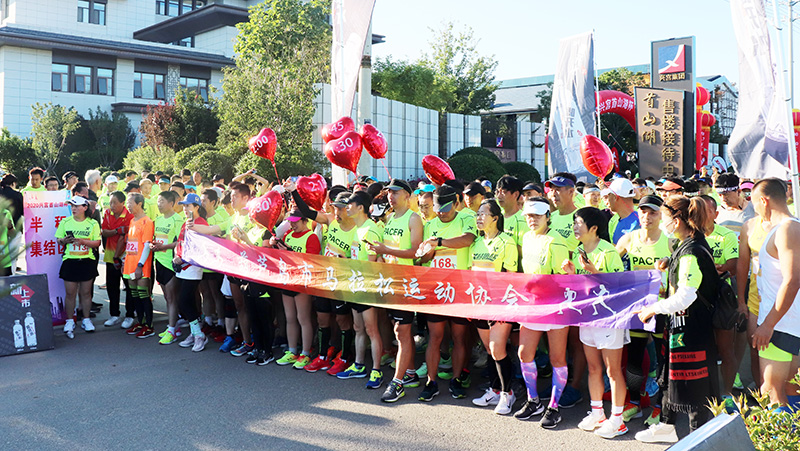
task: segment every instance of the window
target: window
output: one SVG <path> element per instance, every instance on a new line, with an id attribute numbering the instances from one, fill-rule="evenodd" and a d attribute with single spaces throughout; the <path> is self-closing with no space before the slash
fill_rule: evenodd
<path id="1" fill-rule="evenodd" d="M 2 0 L 2 3 L 0 3 L 0 8 L 2 8 L 2 19 L 5 19 L 9 17 L 9 0 Z"/>
<path id="2" fill-rule="evenodd" d="M 106 25 L 106 6 L 107 0 L 78 0 L 78 22 L 89 23 L 101 25 Z"/>
<path id="3" fill-rule="evenodd" d="M 192 35 L 191 37 L 187 37 L 177 41 L 171 43 L 174 45 L 185 47 L 194 48 L 195 44 L 194 43 L 194 38 Z"/>
<path id="4" fill-rule="evenodd" d="M 52 91 L 61 92 L 67 92 L 113 96 L 113 78 L 114 70 L 106 68 L 96 68 L 91 66 L 73 65 L 57 63 L 52 63 L 51 88 Z"/>
<path id="5" fill-rule="evenodd" d="M 206 0 L 156 0 L 156 14 L 174 17 L 181 15 L 202 7 L 206 5 Z"/>
<path id="6" fill-rule="evenodd" d="M 139 72 L 135 72 L 134 77 L 134 98 L 155 99 L 163 100 L 165 96 L 164 75 L 160 74 L 156 74 Z"/>
<path id="7" fill-rule="evenodd" d="M 181 87 L 189 91 L 193 91 L 200 95 L 204 100 L 208 101 L 208 80 L 204 79 L 193 78 L 187 77 L 180 77 L 180 83 Z"/>
<path id="8" fill-rule="evenodd" d="M 69 66 L 62 64 L 52 64 L 52 91 L 60 91 L 69 92 Z"/>

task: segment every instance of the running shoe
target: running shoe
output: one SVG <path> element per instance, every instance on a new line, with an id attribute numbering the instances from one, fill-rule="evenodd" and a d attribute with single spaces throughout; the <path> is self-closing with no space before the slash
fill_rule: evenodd
<path id="1" fill-rule="evenodd" d="M 740 375 L 737 371 L 735 378 L 733 386 L 733 389 L 740 390 L 744 390 L 744 387 L 740 377 Z"/>
<path id="2" fill-rule="evenodd" d="M 247 355 L 245 362 L 249 364 L 255 364 L 261 351 L 257 350 L 253 349 L 255 350 L 250 351 Z"/>
<path id="3" fill-rule="evenodd" d="M 113 316 L 108 319 L 108 320 L 104 322 L 104 327 L 110 327 L 115 326 L 121 323 L 122 319 L 118 316 Z"/>
<path id="4" fill-rule="evenodd" d="M 224 353 L 228 353 L 232 351 L 238 344 L 235 339 L 231 336 L 226 336 L 226 337 L 222 345 L 220 346 L 219 351 Z"/>
<path id="5" fill-rule="evenodd" d="M 155 335 L 155 331 L 152 327 L 146 326 L 145 326 L 137 333 L 136 337 L 140 339 L 142 339 L 150 337 Z"/>
<path id="6" fill-rule="evenodd" d="M 64 326 L 63 331 L 69 339 L 74 339 L 74 330 L 75 326 L 74 322 L 66 322 Z"/>
<path id="7" fill-rule="evenodd" d="M 167 330 L 163 335 L 159 341 L 159 344 L 164 345 L 168 345 L 173 343 L 178 340 L 177 339 L 174 335 Z"/>
<path id="8" fill-rule="evenodd" d="M 462 385 L 458 378 L 452 378 L 449 383 L 449 391 L 451 395 L 454 399 L 462 399 L 466 397 L 466 391 Z"/>
<path id="9" fill-rule="evenodd" d="M 499 415 L 507 415 L 512 412 L 513 406 L 516 400 L 514 393 L 510 391 L 511 392 L 500 392 L 499 400 L 497 406 L 495 406 L 494 412 Z"/>
<path id="10" fill-rule="evenodd" d="M 382 371 L 373 369 L 370 373 L 369 379 L 366 384 L 366 388 L 371 389 L 376 389 L 380 388 L 383 382 L 383 375 Z"/>
<path id="11" fill-rule="evenodd" d="M 726 412 L 731 415 L 737 412 L 738 412 L 738 408 L 735 403 L 732 397 L 723 397 L 723 402 Z"/>
<path id="12" fill-rule="evenodd" d="M 653 410 L 650 415 L 644 422 L 645 425 L 651 426 L 656 425 L 660 423 L 660 419 L 661 409 L 657 407 L 654 407 Z"/>
<path id="13" fill-rule="evenodd" d="M 452 370 L 452 356 L 445 359 L 444 359 L 440 357 L 439 365 L 439 369 L 442 370 Z"/>
<path id="14" fill-rule="evenodd" d="M 280 366 L 292 365 L 297 361 L 298 357 L 298 356 L 287 350 L 281 358 L 276 361 L 276 363 Z"/>
<path id="15" fill-rule="evenodd" d="M 302 354 L 298 356 L 297 357 L 297 358 L 293 365 L 293 369 L 301 370 L 305 368 L 310 362 L 311 361 L 310 356 Z"/>
<path id="16" fill-rule="evenodd" d="M 593 433 L 597 435 L 606 439 L 610 439 L 626 434 L 628 431 L 628 429 L 624 422 L 620 422 L 620 425 L 615 425 L 613 421 L 605 421 Z"/>
<path id="17" fill-rule="evenodd" d="M 646 392 L 651 398 L 655 396 L 659 389 L 658 383 L 657 383 L 656 379 L 648 376 L 647 380 L 646 381 L 645 390 Z"/>
<path id="18" fill-rule="evenodd" d="M 531 400 L 533 399 L 528 398 L 520 410 L 519 410 L 514 414 L 514 418 L 521 420 L 528 420 L 534 416 L 542 414 L 545 410 L 539 399 Z"/>
<path id="19" fill-rule="evenodd" d="M 392 403 L 397 401 L 401 398 L 405 396 L 404 388 L 402 384 L 398 384 L 395 382 L 391 382 L 385 391 L 381 398 L 381 401 L 387 403 Z"/>
<path id="20" fill-rule="evenodd" d="M 444 380 L 448 380 L 453 378 L 453 374 L 452 370 L 444 370 L 440 369 L 437 373 L 438 378 Z"/>
<path id="21" fill-rule="evenodd" d="M 203 351 L 205 347 L 209 340 L 207 336 L 203 335 L 199 336 L 196 336 L 194 342 L 192 349 L 193 352 L 199 352 Z"/>
<path id="22" fill-rule="evenodd" d="M 434 399 L 435 396 L 439 394 L 438 386 L 437 382 L 433 381 L 429 381 L 425 386 L 425 387 L 418 398 L 419 401 L 430 402 Z"/>
<path id="23" fill-rule="evenodd" d="M 256 365 L 260 366 L 264 366 L 276 360 L 271 350 L 263 350 L 259 353 Z"/>
<path id="24" fill-rule="evenodd" d="M 482 396 L 478 398 L 473 399 L 472 402 L 475 405 L 481 407 L 485 407 L 499 404 L 498 403 L 500 398 L 500 392 L 496 391 L 489 387 Z"/>
<path id="25" fill-rule="evenodd" d="M 239 347 L 231 351 L 230 352 L 231 355 L 235 357 L 240 357 L 248 353 L 254 349 L 254 344 L 252 343 L 242 343 Z"/>
<path id="26" fill-rule="evenodd" d="M 423 362 L 421 366 L 416 370 L 416 374 L 421 378 L 427 376 L 427 363 Z"/>
<path id="27" fill-rule="evenodd" d="M 308 372 L 313 373 L 320 371 L 325 371 L 331 368 L 331 364 L 329 359 L 328 359 L 323 356 L 318 356 L 312 361 L 306 365 L 304 369 Z"/>
<path id="28" fill-rule="evenodd" d="M 87 332 L 87 333 L 91 333 L 95 332 L 95 328 L 90 318 L 84 318 L 81 324 L 81 328 Z"/>
<path id="29" fill-rule="evenodd" d="M 333 365 L 325 372 L 331 376 L 337 376 L 337 374 L 346 370 L 350 365 L 347 361 L 338 358 L 333 361 Z"/>
<path id="30" fill-rule="evenodd" d="M 427 345 L 427 338 L 423 335 L 415 335 L 414 338 L 415 345 L 415 349 L 416 353 L 424 353 Z"/>
<path id="31" fill-rule="evenodd" d="M 579 403 L 583 400 L 583 398 L 580 391 L 576 389 L 569 385 L 567 385 L 564 389 L 561 397 L 559 401 L 559 408 L 569 408 L 573 407 Z"/>
<path id="32" fill-rule="evenodd" d="M 344 371 L 336 374 L 338 379 L 363 378 L 367 378 L 367 371 L 365 365 L 360 365 L 360 368 L 355 362 Z"/>
<path id="33" fill-rule="evenodd" d="M 414 372 L 413 377 L 407 373 L 403 376 L 402 383 L 402 387 L 413 388 L 419 387 L 420 383 L 420 378 Z"/>
<path id="34" fill-rule="evenodd" d="M 597 414 L 592 411 L 590 411 L 586 417 L 578 423 L 578 428 L 582 429 L 582 430 L 591 432 L 598 428 L 602 424 L 607 421 L 604 413 L 597 413 Z"/>
<path id="35" fill-rule="evenodd" d="M 134 318 L 130 317 L 126 317 L 122 322 L 120 325 L 121 328 L 126 330 L 132 327 L 134 323 Z"/>
<path id="36" fill-rule="evenodd" d="M 464 389 L 470 388 L 471 384 L 471 373 L 467 370 L 462 370 L 462 374 L 458 378 L 461 385 Z"/>
<path id="37" fill-rule="evenodd" d="M 558 409 L 547 407 L 542 418 L 540 422 L 541 427 L 549 429 L 555 428 L 562 420 L 561 415 Z"/>
<path id="38" fill-rule="evenodd" d="M 181 342 L 179 344 L 180 347 L 185 348 L 189 348 L 194 346 L 194 342 L 195 340 L 194 335 L 190 334 L 188 334 L 187 338 Z"/>
<path id="39" fill-rule="evenodd" d="M 625 406 L 622 414 L 623 422 L 627 422 L 632 419 L 641 418 L 643 415 L 640 406 L 629 402 Z"/>
<path id="40" fill-rule="evenodd" d="M 135 325 L 126 330 L 126 334 L 131 335 L 135 335 L 139 333 L 139 332 L 144 326 L 140 324 L 135 324 Z"/>
<path id="41" fill-rule="evenodd" d="M 475 369 L 476 368 L 480 368 L 482 369 L 487 367 L 489 358 L 488 353 L 484 352 L 480 354 L 474 364 Z"/>
<path id="42" fill-rule="evenodd" d="M 646 430 L 636 433 L 635 438 L 638 441 L 646 443 L 675 443 L 679 440 L 674 425 L 659 423 L 656 424 L 652 425 Z"/>
<path id="43" fill-rule="evenodd" d="M 385 366 L 390 364 L 394 362 L 396 357 L 395 356 L 395 355 L 390 352 L 384 352 L 381 357 L 380 362 L 380 366 Z"/>

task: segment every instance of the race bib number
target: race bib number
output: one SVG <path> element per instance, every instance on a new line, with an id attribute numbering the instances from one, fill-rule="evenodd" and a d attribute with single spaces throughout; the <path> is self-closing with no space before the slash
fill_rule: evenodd
<path id="1" fill-rule="evenodd" d="M 457 259 L 456 255 L 436 255 L 431 262 L 431 267 L 442 269 L 457 269 Z M 436 252 L 441 252 L 440 250 Z"/>
<path id="2" fill-rule="evenodd" d="M 89 250 L 88 246 L 76 243 L 71 243 L 70 246 L 70 255 L 75 256 L 84 256 L 89 254 Z"/>
<path id="3" fill-rule="evenodd" d="M 478 271 L 491 272 L 495 271 L 494 263 L 486 261 L 481 261 L 477 262 L 473 262 L 473 265 L 471 269 L 474 271 Z"/>
<path id="4" fill-rule="evenodd" d="M 131 254 L 138 254 L 138 242 L 134 242 L 128 241 L 126 244 L 126 253 Z"/>
<path id="5" fill-rule="evenodd" d="M 351 248 L 351 259 L 358 259 L 359 247 L 359 245 L 352 245 Z"/>
<path id="6" fill-rule="evenodd" d="M 337 258 L 341 255 L 337 253 L 330 248 L 330 246 L 326 246 L 324 253 L 324 256 L 329 257 L 333 257 Z"/>
<path id="7" fill-rule="evenodd" d="M 165 245 L 169 243 L 166 242 L 168 241 L 166 236 L 161 236 L 157 235 L 154 237 L 154 241 L 159 244 L 161 245 Z"/>

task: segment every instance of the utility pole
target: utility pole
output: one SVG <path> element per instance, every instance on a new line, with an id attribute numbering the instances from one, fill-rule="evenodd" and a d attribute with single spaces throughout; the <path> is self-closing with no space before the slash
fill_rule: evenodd
<path id="1" fill-rule="evenodd" d="M 371 58 L 372 40 L 372 24 L 370 20 L 361 63 L 358 84 L 358 117 L 356 122 L 357 132 L 363 124 L 371 122 L 372 116 L 371 74 L 372 70 Z M 372 157 L 362 148 L 362 155 L 358 167 L 358 172 L 362 175 L 372 175 Z"/>

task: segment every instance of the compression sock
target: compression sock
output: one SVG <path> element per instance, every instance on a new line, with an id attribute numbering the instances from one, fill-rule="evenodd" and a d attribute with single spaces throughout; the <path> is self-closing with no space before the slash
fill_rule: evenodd
<path id="1" fill-rule="evenodd" d="M 562 367 L 553 367 L 552 386 L 551 397 L 549 407 L 557 410 L 559 405 L 560 398 L 567 383 L 568 377 L 568 369 L 567 365 Z"/>
<path id="2" fill-rule="evenodd" d="M 501 391 L 507 393 L 509 393 L 511 389 L 511 380 L 513 371 L 512 366 L 512 362 L 509 356 L 507 356 L 502 359 L 496 362 L 496 369 L 498 373 L 498 377 Z"/>
<path id="3" fill-rule="evenodd" d="M 131 295 L 133 299 L 136 313 L 137 319 L 138 324 L 142 325 L 144 318 L 144 307 L 140 292 L 138 287 L 131 287 Z"/>
<path id="4" fill-rule="evenodd" d="M 351 329 L 341 331 L 342 339 L 342 360 L 349 362 L 353 362 L 355 355 L 355 331 Z"/>
<path id="5" fill-rule="evenodd" d="M 331 332 L 331 327 L 318 327 L 318 346 L 319 354 L 320 358 L 325 359 L 327 358 L 328 350 L 330 346 Z"/>
<path id="6" fill-rule="evenodd" d="M 153 324 L 153 312 L 154 314 L 152 297 L 151 297 L 146 288 L 140 290 L 140 297 L 142 300 L 143 308 L 145 315 L 145 320 L 148 327 L 152 328 Z"/>
<path id="7" fill-rule="evenodd" d="M 538 370 L 535 361 L 529 362 L 520 362 L 522 375 L 527 389 L 528 398 L 532 400 L 538 400 L 538 390 L 537 386 Z M 498 361 L 498 371 L 500 371 L 499 365 Z"/>

